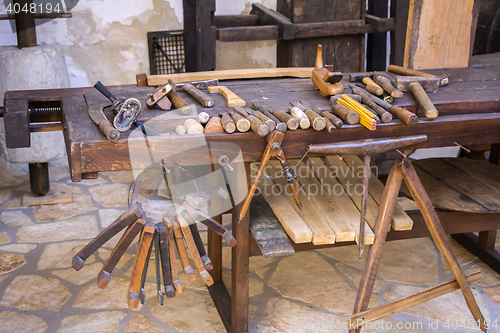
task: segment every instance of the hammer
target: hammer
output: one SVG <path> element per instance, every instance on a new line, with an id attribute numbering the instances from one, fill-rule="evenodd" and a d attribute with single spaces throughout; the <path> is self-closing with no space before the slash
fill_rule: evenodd
<path id="1" fill-rule="evenodd" d="M 434 105 L 431 101 L 426 92 L 437 92 L 439 85 L 439 78 L 422 77 L 412 76 L 397 76 L 395 79 L 395 85 L 404 92 L 412 92 L 418 104 L 422 109 L 425 116 L 430 119 L 434 119 L 438 116 L 438 112 Z"/>
<path id="2" fill-rule="evenodd" d="M 376 73 L 374 73 L 373 78 L 374 81 L 383 88 L 384 92 L 385 91 L 391 96 L 395 98 L 400 98 L 403 96 L 403 92 L 397 89 L 392 85 L 391 81 L 388 77 L 380 75 Z"/>
<path id="3" fill-rule="evenodd" d="M 369 92 L 375 95 L 380 96 L 383 94 L 384 90 L 377 84 L 372 80 L 369 73 L 353 73 L 349 74 L 349 81 L 352 82 L 361 82 L 365 84 L 366 85 L 365 89 Z"/>
<path id="4" fill-rule="evenodd" d="M 450 75 L 446 73 L 441 73 L 437 76 L 423 72 L 412 69 L 402 67 L 394 65 L 389 65 L 387 68 L 388 71 L 399 74 L 407 76 L 414 76 L 439 78 L 439 86 L 444 86 L 448 84 L 450 80 Z"/>

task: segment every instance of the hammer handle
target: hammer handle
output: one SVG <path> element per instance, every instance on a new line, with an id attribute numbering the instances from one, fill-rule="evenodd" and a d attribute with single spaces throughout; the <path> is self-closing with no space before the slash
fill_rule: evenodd
<path id="1" fill-rule="evenodd" d="M 113 126 L 109 121 L 105 120 L 104 120 L 99 123 L 99 127 L 101 131 L 106 137 L 110 142 L 115 142 L 119 141 L 120 137 L 120 132 L 116 129 Z"/>
<path id="2" fill-rule="evenodd" d="M 365 78 L 363 78 L 362 81 L 366 86 L 366 90 L 378 96 L 382 95 L 383 93 L 383 89 L 372 80 L 371 78 L 367 77 Z"/>
<path id="3" fill-rule="evenodd" d="M 323 111 L 321 115 L 334 125 L 337 129 L 340 129 L 343 125 L 343 121 L 339 118 L 328 111 Z M 328 123 L 327 121 L 327 125 L 328 127 Z"/>
<path id="4" fill-rule="evenodd" d="M 427 94 L 419 83 L 411 83 L 409 87 L 413 94 L 417 102 L 422 109 L 426 117 L 430 119 L 434 119 L 438 116 L 438 112 L 434 105 L 430 99 Z"/>
<path id="5" fill-rule="evenodd" d="M 374 81 L 379 85 L 389 94 L 393 97 L 396 98 L 400 98 L 403 96 L 403 92 L 395 88 L 394 87 L 388 78 L 378 75 L 374 75 Z"/>
<path id="6" fill-rule="evenodd" d="M 233 133 L 236 129 L 236 126 L 233 120 L 229 115 L 230 114 L 224 114 L 222 115 L 221 116 L 221 123 L 224 130 L 229 134 Z"/>
<path id="7" fill-rule="evenodd" d="M 282 110 L 275 110 L 273 114 L 276 117 L 281 121 L 285 123 L 290 130 L 296 130 L 299 126 L 299 120 L 286 112 Z"/>
<path id="8" fill-rule="evenodd" d="M 183 86 L 183 90 L 186 92 L 199 102 L 203 107 L 208 108 L 213 107 L 214 105 L 214 100 L 195 87 L 191 84 L 188 83 Z"/>
<path id="9" fill-rule="evenodd" d="M 394 65 L 390 65 L 387 67 L 387 71 L 388 71 L 399 74 L 409 76 L 416 76 L 431 77 L 435 78 L 436 76 L 431 74 L 412 69 Z"/>
<path id="10" fill-rule="evenodd" d="M 360 119 L 359 114 L 340 104 L 337 104 L 333 106 L 333 113 L 340 118 L 348 123 L 348 124 L 353 125 L 359 123 Z"/>
<path id="11" fill-rule="evenodd" d="M 413 113 L 403 108 L 396 106 L 391 106 L 389 110 L 391 113 L 404 123 L 408 125 L 412 125 L 418 123 L 418 117 Z"/>

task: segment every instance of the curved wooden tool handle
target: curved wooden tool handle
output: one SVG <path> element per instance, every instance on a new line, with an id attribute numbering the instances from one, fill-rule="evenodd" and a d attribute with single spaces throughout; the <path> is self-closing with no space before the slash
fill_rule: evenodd
<path id="1" fill-rule="evenodd" d="M 396 106 L 392 106 L 389 110 L 391 113 L 404 123 L 408 125 L 413 125 L 418 123 L 418 117 L 413 113 L 403 108 Z"/>
<path id="2" fill-rule="evenodd" d="M 208 88 L 207 86 L 207 91 L 212 94 L 213 93 L 219 93 L 223 95 L 227 101 L 227 106 L 230 107 L 242 107 L 246 105 L 246 102 L 228 88 L 224 86 L 209 86 Z"/>
<path id="3" fill-rule="evenodd" d="M 372 155 L 382 153 L 390 150 L 394 150 L 415 145 L 427 141 L 427 135 L 417 135 L 415 136 L 411 136 L 375 139 L 357 140 L 337 143 L 317 144 L 312 144 L 308 146 L 309 153 L 329 154 L 334 155 L 334 154 L 361 155 Z"/>
<path id="4" fill-rule="evenodd" d="M 374 81 L 380 86 L 390 95 L 395 98 L 400 98 L 403 96 L 403 92 L 402 92 L 394 87 L 389 79 L 386 77 L 378 75 L 375 74 L 373 77 Z"/>
<path id="5" fill-rule="evenodd" d="M 106 137 L 110 142 L 115 142 L 119 141 L 120 137 L 120 132 L 115 128 L 113 126 L 109 121 L 105 120 L 104 120 L 99 123 L 99 127 L 101 131 Z"/>
<path id="6" fill-rule="evenodd" d="M 427 94 L 419 83 L 411 83 L 409 87 L 419 105 L 422 109 L 425 116 L 430 119 L 434 119 L 438 116 L 438 112 L 434 105 L 430 99 Z"/>
<path id="7" fill-rule="evenodd" d="M 211 98 L 195 87 L 191 84 L 188 83 L 183 86 L 183 90 L 197 100 L 200 104 L 206 108 L 209 108 L 214 106 L 214 102 L 212 98 Z"/>

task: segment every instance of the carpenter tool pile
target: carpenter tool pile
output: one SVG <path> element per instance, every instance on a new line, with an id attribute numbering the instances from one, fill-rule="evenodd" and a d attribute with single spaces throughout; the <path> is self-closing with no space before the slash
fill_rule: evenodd
<path id="1" fill-rule="evenodd" d="M 187 195 L 182 206 L 183 210 L 172 219 L 165 217 L 160 223 L 155 223 L 152 218 L 147 217 L 139 202 L 132 204 L 127 211 L 122 214 L 74 256 L 72 262 L 72 267 L 78 271 L 83 267 L 84 261 L 109 240 L 125 228 L 125 230 L 97 277 L 97 287 L 104 289 L 110 283 L 112 271 L 136 236 L 140 234 L 137 246 L 127 298 L 129 308 L 134 309 L 138 308 L 139 302 L 144 304 L 146 298 L 145 291 L 146 278 L 153 247 L 156 276 L 156 295 L 159 302 L 163 306 L 163 296 L 172 297 L 183 292 L 183 287 L 180 281 L 176 258 L 177 251 L 183 270 L 191 283 L 197 278 L 189 260 L 188 251 L 200 277 L 207 286 L 213 285 L 214 281 L 208 272 L 214 267 L 207 255 L 195 221 L 199 215 L 203 219 L 202 223 L 216 232 L 232 247 L 238 243 L 228 230 L 209 216 L 205 211 L 209 199 L 220 192 L 212 190 L 204 190 Z"/>

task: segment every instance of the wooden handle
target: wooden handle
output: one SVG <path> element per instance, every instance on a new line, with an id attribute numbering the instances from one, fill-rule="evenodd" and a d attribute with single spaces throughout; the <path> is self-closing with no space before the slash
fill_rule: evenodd
<path id="1" fill-rule="evenodd" d="M 116 265 L 119 261 L 131 243 L 144 226 L 146 222 L 140 219 L 130 225 L 122 236 L 110 255 L 107 260 L 103 267 L 99 273 L 97 279 L 97 286 L 102 289 L 106 287 L 109 283 L 111 274 Z"/>
<path id="2" fill-rule="evenodd" d="M 297 107 L 292 107 L 291 109 L 290 107 L 290 112 L 293 116 L 297 118 L 299 122 L 299 126 L 303 129 L 308 129 L 311 125 L 310 121 L 306 114 L 305 115 L 304 111 Z"/>
<path id="3" fill-rule="evenodd" d="M 223 129 L 220 117 L 216 116 L 215 116 L 211 118 L 210 119 L 205 126 L 204 133 L 224 133 L 224 129 Z"/>
<path id="4" fill-rule="evenodd" d="M 104 120 L 100 122 L 99 127 L 101 131 L 110 142 L 115 142 L 119 141 L 120 137 L 120 132 L 116 129 L 113 126 L 109 121 L 105 120 Z"/>
<path id="5" fill-rule="evenodd" d="M 323 118 L 325 121 L 326 126 L 325 127 L 328 132 L 331 133 L 335 132 L 337 128 L 335 126 L 327 117 L 323 117 Z"/>
<path id="6" fill-rule="evenodd" d="M 390 65 L 387 67 L 387 71 L 403 75 L 412 76 L 434 77 L 436 77 L 437 76 L 431 74 L 412 69 L 406 68 L 399 66 L 394 65 Z"/>
<path id="7" fill-rule="evenodd" d="M 183 293 L 183 287 L 180 281 L 177 267 L 176 262 L 175 248 L 174 241 L 175 243 L 174 234 L 174 230 L 172 221 L 164 218 L 163 222 L 168 229 L 169 249 L 170 255 L 171 273 L 173 285 L 178 293 Z"/>
<path id="8" fill-rule="evenodd" d="M 433 119 L 438 116 L 438 112 L 434 105 L 420 84 L 416 83 L 410 84 L 410 88 L 417 102 L 422 109 L 426 118 Z"/>
<path id="9" fill-rule="evenodd" d="M 204 125 L 209 121 L 210 117 L 208 113 L 206 112 L 200 112 L 198 115 L 198 121 L 203 125 Z"/>
<path id="10" fill-rule="evenodd" d="M 331 113 L 327 111 L 323 111 L 325 112 L 322 112 L 321 116 L 325 118 L 330 122 L 338 129 L 340 129 L 343 125 L 343 121 L 339 118 Z M 328 122 L 327 125 L 328 127 Z"/>
<path id="11" fill-rule="evenodd" d="M 192 235 L 188 224 L 186 220 L 180 215 L 176 215 L 176 219 L 180 226 L 183 234 L 186 241 L 187 246 L 191 254 L 191 256 L 199 273 L 201 278 L 207 286 L 211 286 L 214 282 L 213 279 L 207 271 L 204 266 Z"/>
<path id="12" fill-rule="evenodd" d="M 184 242 L 184 240 L 180 226 L 176 223 L 174 227 L 174 233 L 175 239 L 177 246 L 178 251 L 184 271 L 188 277 L 189 282 L 192 282 L 196 280 L 196 276 L 194 270 L 191 268 L 188 256 Z"/>
<path id="13" fill-rule="evenodd" d="M 299 122 L 298 119 L 292 116 L 286 112 L 282 110 L 275 110 L 274 113 L 275 117 L 276 117 L 281 121 L 285 123 L 286 123 L 288 129 L 292 130 L 296 130 L 299 126 Z"/>
<path id="14" fill-rule="evenodd" d="M 226 133 L 230 134 L 236 131 L 236 126 L 231 117 L 227 114 L 223 114 L 221 117 L 221 123 L 223 128 L 226 132 Z"/>
<path id="15" fill-rule="evenodd" d="M 374 81 L 379 85 L 389 94 L 393 97 L 396 98 L 400 98 L 403 96 L 403 92 L 393 87 L 393 86 L 389 79 L 385 77 L 378 75 L 374 75 Z"/>
<path id="16" fill-rule="evenodd" d="M 138 245 L 137 246 L 133 269 L 128 292 L 128 307 L 131 309 L 137 309 L 139 302 L 139 292 L 142 276 L 143 275 L 150 247 L 152 242 L 155 229 L 153 220 L 147 217 L 147 221 L 145 226 L 142 230 Z"/>
<path id="17" fill-rule="evenodd" d="M 326 123 L 324 119 L 320 115 L 313 111 L 308 109 L 309 110 L 305 110 L 304 112 L 308 117 L 309 118 L 313 128 L 317 131 L 321 131 L 322 130 L 326 127 Z"/>
<path id="18" fill-rule="evenodd" d="M 167 94 L 167 96 L 170 100 L 173 105 L 178 109 L 182 109 L 188 107 L 188 105 L 186 101 L 178 94 L 175 88 L 170 90 Z M 173 81 L 169 79 L 168 81 L 172 87 L 175 87 L 175 83 Z"/>
<path id="19" fill-rule="evenodd" d="M 186 128 L 187 132 L 187 134 L 198 134 L 203 133 L 204 129 L 203 127 L 197 120 L 193 119 L 187 119 L 184 123 L 184 127 Z"/>
<path id="20" fill-rule="evenodd" d="M 172 280 L 171 269 L 170 257 L 168 229 L 164 223 L 158 223 L 158 235 L 160 238 L 160 253 L 162 270 L 164 287 L 167 298 L 175 297 L 175 290 L 173 286 Z"/>
<path id="21" fill-rule="evenodd" d="M 196 223 L 192 223 L 188 225 L 190 229 L 198 251 L 200 255 L 202 262 L 205 267 L 207 271 L 209 271 L 213 269 L 213 265 L 205 250 L 198 228 Z"/>
<path id="22" fill-rule="evenodd" d="M 264 123 L 256 117 L 253 115 L 248 115 L 247 119 L 250 123 L 250 126 L 253 132 L 262 137 L 266 136 L 269 132 L 269 127 Z"/>
<path id="23" fill-rule="evenodd" d="M 275 129 L 281 133 L 285 133 L 287 128 L 287 124 L 283 122 L 278 119 L 272 114 L 271 113 L 265 105 L 258 101 L 252 101 L 251 103 L 253 108 L 259 111 L 267 117 L 275 122 L 276 126 Z"/>
<path id="24" fill-rule="evenodd" d="M 359 123 L 360 119 L 359 114 L 356 112 L 342 105 L 338 104 L 337 104 L 333 106 L 332 110 L 334 114 L 349 124 L 352 125 Z"/>
<path id="25" fill-rule="evenodd" d="M 371 78 L 367 77 L 365 79 L 364 77 L 362 81 L 366 86 L 366 90 L 378 96 L 381 96 L 383 93 L 383 89 L 372 80 Z"/>
<path id="26" fill-rule="evenodd" d="M 191 84 L 189 83 L 188 83 L 183 86 L 183 90 L 193 97 L 195 99 L 203 106 L 207 108 L 213 107 L 214 103 L 213 99 L 208 96 L 198 89 Z"/>
<path id="27" fill-rule="evenodd" d="M 259 111 L 255 111 L 253 114 L 254 116 L 263 122 L 264 122 L 267 127 L 268 127 L 269 131 L 270 132 L 274 131 L 276 127 L 276 123 L 271 119 L 263 114 Z"/>
<path id="28" fill-rule="evenodd" d="M 375 103 L 368 95 L 364 93 L 362 89 L 353 85 L 351 85 L 351 90 L 356 94 L 360 96 L 361 96 L 362 103 L 363 103 L 375 111 L 375 112 L 380 118 L 382 122 L 386 123 L 391 121 L 392 119 L 392 114 L 388 112 L 384 109 Z"/>
<path id="29" fill-rule="evenodd" d="M 396 106 L 392 106 L 389 110 L 391 113 L 404 123 L 408 125 L 413 125 L 418 123 L 418 117 L 413 113 L 403 108 Z"/>
<path id="30" fill-rule="evenodd" d="M 207 86 L 207 91 L 212 94 L 213 93 L 219 93 L 223 95 L 227 101 L 227 106 L 230 107 L 241 107 L 246 105 L 246 102 L 228 88 L 224 86 L 209 86 L 208 88 Z"/>
<path id="31" fill-rule="evenodd" d="M 240 114 L 236 112 L 232 111 L 229 112 L 229 113 L 231 117 L 236 124 L 236 128 L 237 128 L 239 132 L 247 132 L 250 128 L 250 122 L 244 117 Z"/>

